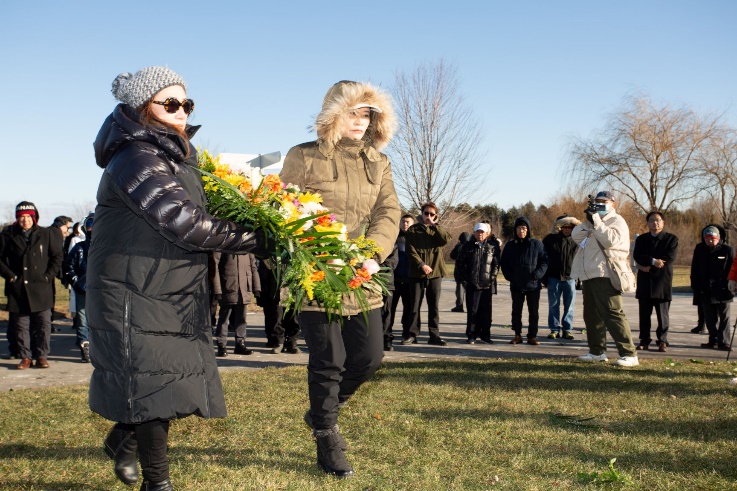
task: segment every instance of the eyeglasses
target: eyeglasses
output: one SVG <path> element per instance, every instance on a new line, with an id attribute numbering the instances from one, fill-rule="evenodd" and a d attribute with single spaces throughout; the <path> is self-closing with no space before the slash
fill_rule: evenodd
<path id="1" fill-rule="evenodd" d="M 436 215 L 435 213 L 429 212 L 423 212 L 424 216 L 433 217 L 437 216 Z"/>
<path id="2" fill-rule="evenodd" d="M 166 111 L 171 114 L 175 114 L 181 107 L 187 115 L 191 114 L 194 109 L 195 105 L 194 101 L 191 99 L 186 99 L 181 102 L 175 98 L 168 98 L 164 101 L 152 101 L 154 104 L 163 105 Z"/>

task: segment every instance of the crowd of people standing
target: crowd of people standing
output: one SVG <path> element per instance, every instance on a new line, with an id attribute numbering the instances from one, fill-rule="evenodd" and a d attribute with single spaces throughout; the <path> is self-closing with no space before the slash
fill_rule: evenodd
<path id="1" fill-rule="evenodd" d="M 74 323 L 81 360 L 94 364 L 89 393 L 89 408 L 114 424 L 102 443 L 117 477 L 129 486 L 141 480 L 141 490 L 172 491 L 167 450 L 170 421 L 187 416 L 226 417 L 227 410 L 215 358 L 228 356 L 228 331 L 234 331 L 234 355 L 252 355 L 247 338 L 247 310 L 254 296 L 264 312 L 267 346 L 274 353 L 299 353 L 300 335 L 308 348 L 307 385 L 309 404 L 303 419 L 313 432 L 317 464 L 328 474 L 344 479 L 354 474 L 338 423 L 340 412 L 380 366 L 384 351 L 393 351 L 393 326 L 398 305 L 402 301 L 401 345 L 414 346 L 421 336 L 423 302 L 429 345 L 447 346 L 440 332 L 440 301 L 443 280 L 448 274 L 444 253 L 454 240 L 442 222 L 440 208 L 430 200 L 421 206 L 419 216 L 401 215 L 388 156 L 382 153 L 397 128 L 389 94 L 367 83 L 340 81 L 329 88 L 314 125 L 318 139 L 292 147 L 286 157 L 280 179 L 321 195 L 325 206 L 345 224 L 350 238 L 366 235 L 381 249 L 372 260 L 394 271 L 385 293 L 371 292 L 363 305 L 345 296 L 340 318 L 330 317 L 320 305 L 304 304 L 299 314 L 282 309 L 274 278 L 269 235 L 209 214 L 197 165 L 197 153 L 190 141 L 198 129 L 186 122 L 195 105 L 180 74 L 158 66 L 118 75 L 111 88 L 119 103 L 103 123 L 94 142 L 95 160 L 102 171 L 96 210 L 74 227 L 69 217 L 58 217 L 50 228 L 38 226 L 39 210 L 28 200 L 16 205 L 16 222 L 0 232 L 0 274 L 4 279 L 10 317 L 8 332 L 9 355 L 20 360 L 17 369 L 48 368 L 55 278 L 73 290 Z M 538 346 L 541 289 L 547 287 L 549 338 L 571 340 L 577 283 L 583 294 L 583 315 L 589 352 L 578 359 L 585 362 L 607 362 L 607 334 L 616 343 L 618 367 L 638 366 L 638 351 L 649 350 L 653 341 L 661 353 L 667 350 L 674 261 L 678 245 L 677 237 L 665 231 L 665 215 L 655 210 L 646 216 L 649 233 L 636 238 L 633 253 L 638 279 L 626 264 L 630 251 L 629 229 L 611 191 L 600 191 L 585 212 L 584 222 L 565 214 L 557 218 L 549 235 L 537 240 L 527 217 L 516 218 L 512 236 L 503 246 L 486 220 L 461 235 L 452 252 L 455 263 L 455 312 L 465 312 L 466 342 L 492 344 L 492 304 L 500 270 L 510 287 L 512 344 L 523 343 L 523 306 L 527 305 L 526 344 Z M 737 264 L 723 228 L 710 223 L 693 253 L 691 284 L 710 336 L 703 348 L 729 350 L 729 307 L 737 287 Z M 636 290 L 639 308 L 639 343 L 636 347 L 622 305 L 622 294 Z M 650 317 L 655 308 L 658 323 L 653 340 Z"/>

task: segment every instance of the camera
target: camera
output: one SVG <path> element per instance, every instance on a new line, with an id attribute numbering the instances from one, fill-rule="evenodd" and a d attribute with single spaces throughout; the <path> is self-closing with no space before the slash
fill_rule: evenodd
<path id="1" fill-rule="evenodd" d="M 606 211 L 606 204 L 602 203 L 596 203 L 594 195 L 588 195 L 588 206 L 585 211 L 592 214 L 596 213 L 599 211 Z"/>

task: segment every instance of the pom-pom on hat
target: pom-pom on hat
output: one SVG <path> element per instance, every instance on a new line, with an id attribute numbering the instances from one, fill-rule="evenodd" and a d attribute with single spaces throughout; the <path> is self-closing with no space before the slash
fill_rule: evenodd
<path id="1" fill-rule="evenodd" d="M 34 224 L 38 224 L 39 219 L 39 215 L 37 207 L 31 202 L 26 201 L 22 201 L 16 205 L 15 213 L 16 219 L 23 215 L 29 215 L 32 217 Z"/>
<path id="2" fill-rule="evenodd" d="M 151 66 L 140 70 L 134 74 L 127 72 L 122 73 L 116 77 L 112 84 L 112 93 L 117 100 L 139 110 L 158 92 L 172 85 L 179 85 L 186 89 L 186 85 L 182 77 L 167 67 L 157 66 Z"/>

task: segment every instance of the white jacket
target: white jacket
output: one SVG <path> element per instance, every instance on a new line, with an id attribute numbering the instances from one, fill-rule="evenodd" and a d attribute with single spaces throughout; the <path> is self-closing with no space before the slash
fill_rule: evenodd
<path id="1" fill-rule="evenodd" d="M 613 210 L 602 218 L 597 214 L 593 215 L 594 225 L 586 220 L 574 228 L 571 235 L 573 239 L 579 246 L 573 261 L 571 273 L 571 278 L 578 278 L 583 281 L 596 278 L 610 277 L 610 272 L 607 266 L 607 258 L 602 251 L 603 247 L 613 260 L 620 259 L 626 260 L 629 254 L 630 239 L 628 226 L 622 217 Z M 594 241 L 598 242 L 598 246 Z"/>

